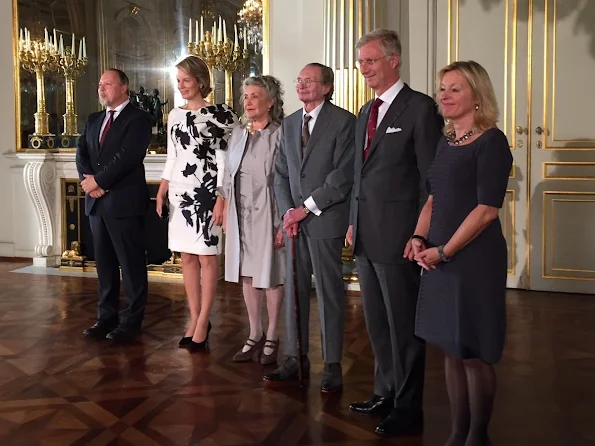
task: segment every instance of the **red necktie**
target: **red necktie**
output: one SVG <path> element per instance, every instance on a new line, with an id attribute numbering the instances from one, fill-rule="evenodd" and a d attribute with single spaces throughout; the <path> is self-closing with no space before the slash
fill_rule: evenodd
<path id="1" fill-rule="evenodd" d="M 108 112 L 110 115 L 104 128 L 101 134 L 101 136 L 99 142 L 99 146 L 101 147 L 103 143 L 107 133 L 109 130 L 113 121 L 115 110 L 109 110 Z"/>
<path id="2" fill-rule="evenodd" d="M 379 107 L 384 102 L 378 97 L 374 102 L 371 108 L 369 119 L 367 127 L 367 140 L 365 149 L 363 153 L 364 157 L 365 161 L 369 153 L 370 147 L 375 135 L 376 131 L 378 116 Z"/>

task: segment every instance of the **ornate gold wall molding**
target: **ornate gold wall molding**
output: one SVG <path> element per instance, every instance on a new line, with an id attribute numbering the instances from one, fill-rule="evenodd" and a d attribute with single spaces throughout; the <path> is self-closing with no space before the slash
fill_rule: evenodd
<path id="1" fill-rule="evenodd" d="M 387 7 L 386 0 L 326 0 L 324 8 L 325 64 L 332 68 L 335 74 L 335 84 L 334 103 L 356 114 L 363 105 L 374 97 L 373 91 L 365 85 L 365 81 L 356 68 L 356 54 L 354 48 L 360 37 L 374 29 L 386 26 L 386 15 Z"/>

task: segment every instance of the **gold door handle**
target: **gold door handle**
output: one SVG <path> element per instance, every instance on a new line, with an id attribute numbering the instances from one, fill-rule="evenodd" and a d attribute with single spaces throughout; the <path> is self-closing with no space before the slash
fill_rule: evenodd
<path id="1" fill-rule="evenodd" d="M 540 135 L 544 133 L 544 130 L 540 127 L 538 126 L 535 130 L 536 133 Z"/>
<path id="2" fill-rule="evenodd" d="M 521 126 L 517 126 L 516 129 L 517 133 L 520 134 L 528 134 L 529 132 L 528 128 L 524 128 Z"/>

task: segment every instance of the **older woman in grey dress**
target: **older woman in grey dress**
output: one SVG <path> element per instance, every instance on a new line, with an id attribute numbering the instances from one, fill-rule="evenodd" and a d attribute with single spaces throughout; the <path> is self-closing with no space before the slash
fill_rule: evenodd
<path id="1" fill-rule="evenodd" d="M 253 360 L 264 364 L 277 363 L 278 339 L 277 329 L 283 293 L 282 287 L 284 275 L 283 235 L 273 188 L 274 166 L 280 139 L 283 106 L 281 84 L 272 75 L 246 78 L 243 85 L 243 109 L 249 124 L 235 128 L 230 138 L 223 186 L 226 206 L 223 225 L 226 236 L 225 259 L 225 281 L 241 283 L 250 323 L 250 335 L 242 348 L 232 359 L 238 363 Z M 262 330 L 261 309 L 264 295 L 266 295 L 268 315 L 268 328 L 266 334 Z"/>

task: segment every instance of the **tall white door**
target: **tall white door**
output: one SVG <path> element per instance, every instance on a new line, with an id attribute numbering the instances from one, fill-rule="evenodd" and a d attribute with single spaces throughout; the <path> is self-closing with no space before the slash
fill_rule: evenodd
<path id="1" fill-rule="evenodd" d="M 532 41 L 531 101 L 529 135 L 531 151 L 530 178 L 531 199 L 530 208 L 530 288 L 537 290 L 595 293 L 595 31 L 595 1 L 533 0 L 530 4 L 528 25 Z"/>
<path id="2" fill-rule="evenodd" d="M 452 61 L 473 59 L 482 64 L 489 73 L 499 102 L 500 118 L 498 125 L 508 137 L 514 161 L 504 204 L 500 216 L 509 250 L 508 273 L 508 286 L 512 288 L 573 292 L 595 293 L 595 112 L 595 90 L 592 86 L 595 73 L 595 1 L 531 0 L 506 0 L 486 1 L 446 0 L 437 2 L 436 56 L 438 69 Z"/>
<path id="3" fill-rule="evenodd" d="M 504 0 L 490 4 L 477 1 L 451 0 L 442 1 L 437 2 L 437 25 L 436 40 L 437 70 L 454 60 L 475 60 L 486 69 L 494 86 L 500 111 L 499 128 L 507 135 L 514 161 L 500 217 L 508 248 L 508 278 L 507 285 L 511 288 L 525 288 L 527 284 L 527 234 L 525 229 L 528 224 L 528 193 L 526 177 L 528 161 L 528 91 L 527 78 L 528 52 L 527 23 L 518 20 L 518 16 L 526 15 L 528 8 L 513 0 Z"/>

